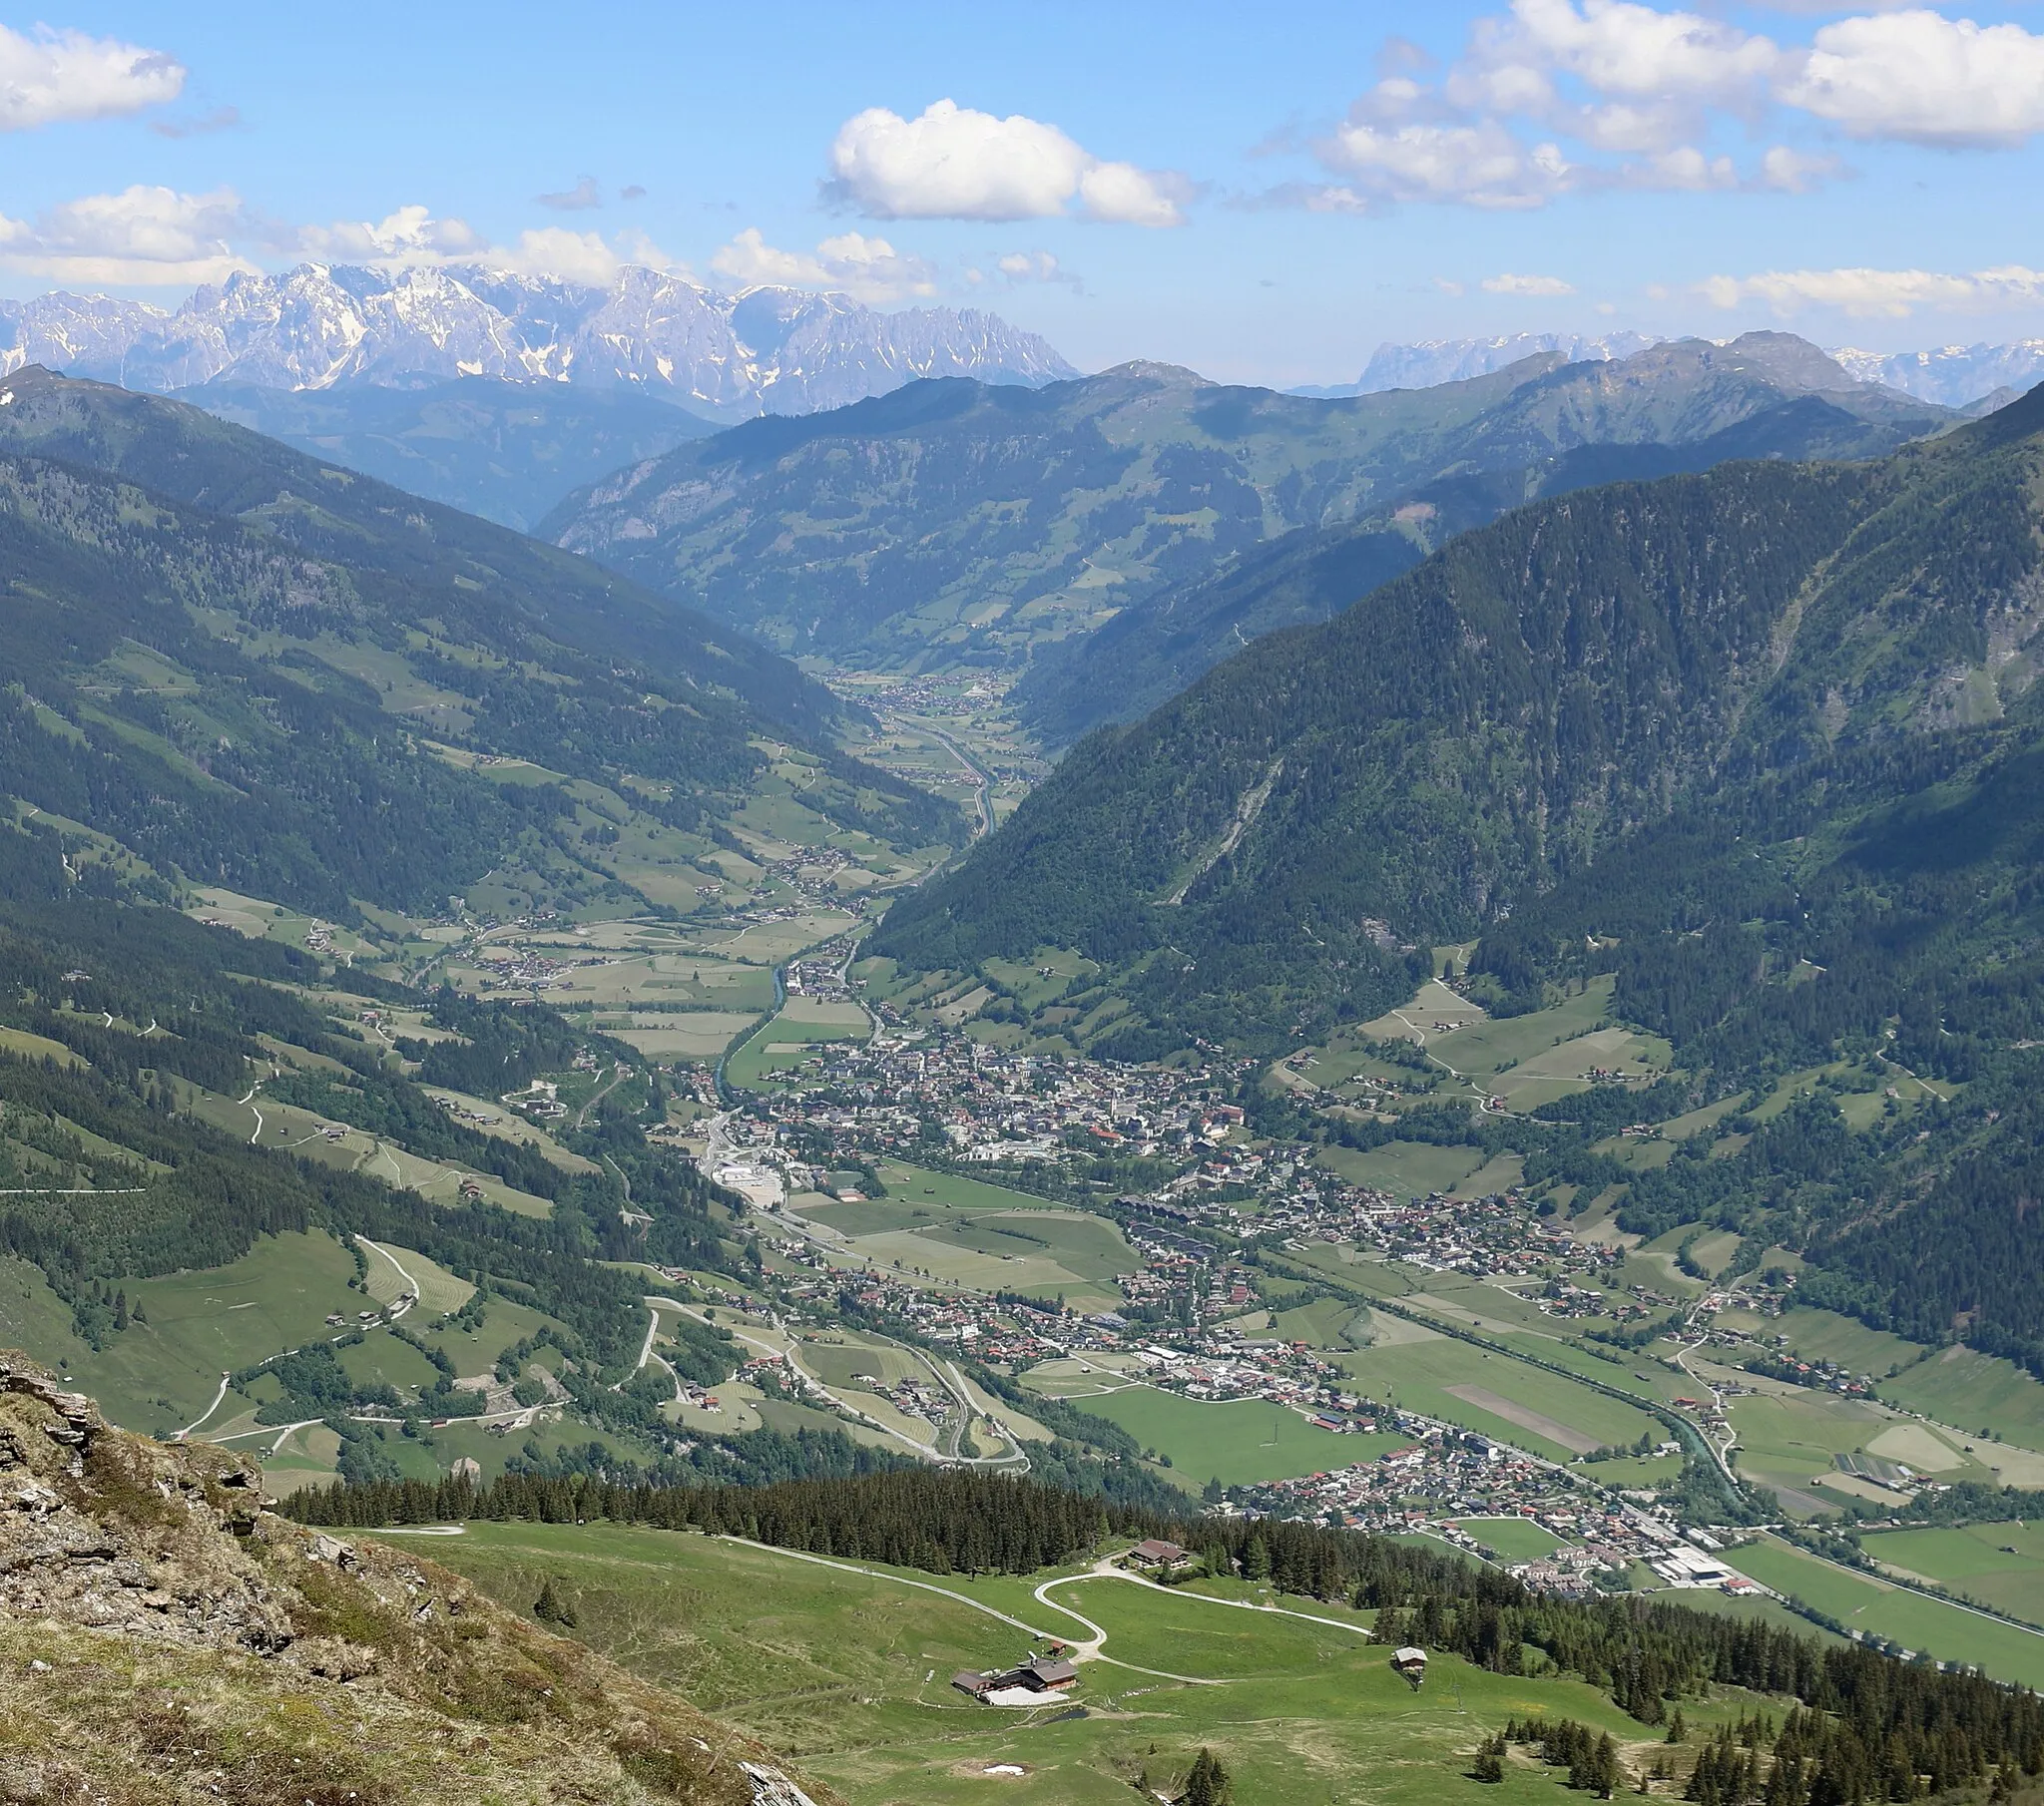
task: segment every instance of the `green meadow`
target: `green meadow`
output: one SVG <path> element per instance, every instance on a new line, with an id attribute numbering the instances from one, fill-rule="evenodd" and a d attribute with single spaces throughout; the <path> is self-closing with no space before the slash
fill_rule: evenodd
<path id="1" fill-rule="evenodd" d="M 1956 1529 L 1923 1529 L 1867 1534 L 1862 1541 L 1863 1550 L 1875 1561 L 1896 1571 L 1898 1578 L 1918 1577 L 1980 1603 L 2044 1626 L 2044 1524 L 2003 1522 Z"/>
<path id="2" fill-rule="evenodd" d="M 1331 1432 L 1317 1428 L 1287 1406 L 1261 1401 L 1199 1401 L 1146 1386 L 1133 1386 L 1100 1395 L 1072 1398 L 1078 1408 L 1116 1423 L 1170 1463 L 1181 1479 L 1197 1487 L 1214 1477 L 1226 1485 L 1247 1485 L 1325 1472 L 1374 1458 L 1409 1441 L 1403 1437 Z"/>
<path id="3" fill-rule="evenodd" d="M 1072 1703 L 1028 1712 L 974 1705 L 947 1685 L 954 1670 L 1009 1664 L 1047 1645 L 1029 1631 L 1085 1635 L 1074 1619 L 1033 1595 L 1039 1577 L 942 1578 L 868 1567 L 867 1574 L 690 1535 L 612 1528 L 476 1523 L 460 1537 L 403 1539 L 408 1552 L 456 1568 L 512 1607 L 528 1611 L 548 1579 L 577 1614 L 576 1636 L 777 1747 L 858 1806 L 960 1806 L 997 1797 L 1027 1806 L 1124 1806 L 1140 1779 L 1175 1793 L 1200 1748 L 1212 1748 L 1233 1773 L 1238 1806 L 1318 1806 L 1319 1801 L 1394 1806 L 1569 1800 L 1560 1773 L 1515 1759 L 1502 1786 L 1483 1786 L 1466 1774 L 1476 1742 L 1511 1716 L 1570 1716 L 1610 1731 L 1633 1761 L 1650 1761 L 1662 1743 L 1590 1687 L 1570 1680 L 1505 1678 L 1438 1654 L 1416 1693 L 1359 1632 L 1359 1614 L 1291 1599 L 1279 1604 L 1338 1620 L 1330 1624 L 1229 1606 L 1194 1590 L 1157 1593 L 1120 1580 L 1082 1579 L 1051 1593 L 1108 1632 L 1101 1660 L 1086 1663 Z M 1021 1619 L 1027 1630 L 999 1621 L 981 1605 Z M 1688 1715 L 1704 1722 L 1724 1708 L 1701 1706 Z"/>
<path id="4" fill-rule="evenodd" d="M 2044 1685 L 2044 1635 L 1973 1613 L 1879 1579 L 1830 1565 L 1769 1536 L 1736 1549 L 1729 1557 L 1740 1570 L 1783 1594 L 1795 1597 L 1851 1629 L 1892 1640 L 1936 1659 L 1977 1664 L 1992 1677 L 2036 1688 Z"/>

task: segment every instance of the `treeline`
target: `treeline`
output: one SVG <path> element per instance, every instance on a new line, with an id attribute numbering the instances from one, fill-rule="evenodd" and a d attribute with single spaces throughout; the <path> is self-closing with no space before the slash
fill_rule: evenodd
<path id="1" fill-rule="evenodd" d="M 508 1475 L 479 1488 L 467 1483 L 407 1483 L 360 1490 L 342 1486 L 296 1494 L 283 1508 L 302 1522 L 334 1526 L 479 1520 L 606 1521 L 733 1536 L 823 1556 L 885 1563 L 939 1574 L 1026 1573 L 1068 1562 L 1109 1535 L 1111 1515 L 1102 1501 L 989 1475 L 916 1466 L 845 1481 L 795 1481 L 761 1487 L 653 1487 Z"/>
<path id="2" fill-rule="evenodd" d="M 1903 1771 L 1961 1781 L 2006 1761 L 2044 1769 L 2044 1698 L 1979 1677 L 1903 1663 L 1859 1645 L 1834 1646 L 1773 1625 L 1634 1597 L 1574 1601 L 1535 1594 L 1506 1574 L 1376 1536 L 1285 1520 L 1160 1518 L 1032 1483 L 971 1472 L 911 1468 L 847 1479 L 760 1487 L 628 1485 L 597 1477 L 508 1476 L 480 1488 L 466 1481 L 316 1489 L 295 1495 L 283 1508 L 304 1523 L 348 1527 L 489 1519 L 568 1523 L 602 1520 L 741 1537 L 806 1553 L 919 1568 L 930 1573 L 1025 1573 L 1074 1562 L 1113 1537 L 1163 1536 L 1192 1551 L 1213 1571 L 1267 1578 L 1281 1591 L 1378 1610 L 1377 1640 L 1415 1643 L 1508 1675 L 1548 1666 L 1605 1690 L 1641 1723 L 1663 1723 L 1669 1702 L 1719 1686 L 1793 1698 L 1801 1706 L 1795 1767 L 1777 1765 L 1801 1791 L 1782 1795 L 1785 1806 L 1832 1806 L 1867 1797 L 1868 1777 Z"/>

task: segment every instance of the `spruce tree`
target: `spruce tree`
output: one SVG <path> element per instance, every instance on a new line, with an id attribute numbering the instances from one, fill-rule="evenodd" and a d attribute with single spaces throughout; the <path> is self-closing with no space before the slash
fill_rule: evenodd
<path id="1" fill-rule="evenodd" d="M 1184 1792 L 1179 1797 L 1178 1806 L 1233 1806 L 1234 1798 L 1231 1779 L 1223 1764 L 1204 1746 L 1195 1761 Z"/>
<path id="2" fill-rule="evenodd" d="M 543 1584 L 542 1591 L 533 1607 L 534 1615 L 541 1620 L 565 1627 L 572 1627 L 578 1622 L 573 1608 L 556 1590 L 550 1576 Z"/>

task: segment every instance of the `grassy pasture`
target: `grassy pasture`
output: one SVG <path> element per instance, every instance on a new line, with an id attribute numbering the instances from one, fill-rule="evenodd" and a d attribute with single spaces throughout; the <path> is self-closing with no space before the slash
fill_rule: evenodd
<path id="1" fill-rule="evenodd" d="M 1519 1518 L 1480 1518 L 1462 1521 L 1460 1527 L 1497 1553 L 1500 1560 L 1507 1564 L 1542 1560 L 1560 1546 L 1560 1540 L 1537 1524 Z"/>
<path id="2" fill-rule="evenodd" d="M 626 1043 L 647 1060 L 667 1064 L 714 1059 L 757 1018 L 751 1014 L 708 1010 L 669 1014 L 634 1013 L 628 1027 L 612 1027 L 605 1032 Z"/>
<path id="3" fill-rule="evenodd" d="M 1991 1427 L 1997 1440 L 2044 1453 L 2044 1385 L 2009 1362 L 1957 1345 L 1913 1366 L 1894 1379 L 1881 1381 L 1880 1392 L 1902 1407 L 1968 1431 Z"/>
<path id="4" fill-rule="evenodd" d="M 1767 1332 L 1787 1334 L 1789 1346 L 1799 1357 L 1830 1360 L 1852 1371 L 1879 1379 L 1893 1365 L 1911 1366 L 1926 1352 L 1920 1345 L 1886 1332 L 1872 1329 L 1854 1319 L 1824 1310 L 1794 1308 L 1763 1326 Z M 1891 1381 L 1882 1390 L 1893 1390 Z"/>
<path id="5" fill-rule="evenodd" d="M 1323 1147 L 1316 1156 L 1318 1162 L 1353 1184 L 1389 1193 L 1396 1197 L 1421 1196 L 1452 1190 L 1484 1163 L 1481 1150 L 1460 1146 L 1443 1146 L 1394 1140 L 1367 1152 L 1331 1145 Z"/>
<path id="6" fill-rule="evenodd" d="M 901 1230 L 856 1237 L 852 1246 L 877 1266 L 924 1272 L 940 1280 L 981 1291 L 1005 1290 L 1046 1299 L 1062 1297 L 1077 1310 L 1107 1309 L 1120 1299 L 1119 1288 L 1064 1264 L 1057 1251 L 1011 1237 L 998 1243 L 973 1219 L 956 1219 L 935 1231 Z M 1136 1264 L 1132 1250 L 1126 1260 L 1130 1268 Z M 1098 1263 L 1088 1258 L 1079 1263 L 1091 1267 Z"/>
<path id="7" fill-rule="evenodd" d="M 1735 1550 L 1731 1559 L 1744 1572 L 1784 1594 L 1795 1596 L 1851 1627 L 1901 1642 L 1905 1646 L 1938 1659 L 1976 1663 L 1993 1677 L 2035 1687 L 2044 1686 L 2044 1636 L 1967 1612 L 1959 1607 L 1820 1561 L 1770 1537 Z"/>
<path id="8" fill-rule="evenodd" d="M 1863 1539 L 1863 1547 L 1874 1560 L 1897 1570 L 1902 1579 L 1914 1575 L 1985 1604 L 2037 1624 L 2044 1624 L 2044 1524 L 2005 1522 L 1954 1529 L 1908 1530 L 1870 1534 Z"/>
<path id="9" fill-rule="evenodd" d="M 731 1055 L 725 1071 L 732 1085 L 755 1089 L 785 1076 L 825 1044 L 864 1040 L 869 1032 L 869 1020 L 857 1005 L 826 1003 L 795 996 Z"/>
<path id="10" fill-rule="evenodd" d="M 61 1043 L 19 1029 L 0 1027 L 0 1053 L 34 1061 L 50 1060 L 66 1068 L 81 1068 L 91 1064 L 73 1050 Z"/>
<path id="11" fill-rule="evenodd" d="M 879 1162 L 878 1170 L 891 1195 L 948 1210 L 1000 1209 L 1005 1210 L 1058 1208 L 1049 1200 L 961 1174 L 932 1170 L 885 1158 Z"/>
<path id="12" fill-rule="evenodd" d="M 1147 1386 L 1132 1386 L 1097 1396 L 1074 1397 L 1077 1407 L 1121 1425 L 1146 1448 L 1168 1457 L 1179 1476 L 1196 1487 L 1215 1477 L 1227 1485 L 1246 1485 L 1309 1475 L 1373 1459 L 1409 1440 L 1398 1436 L 1339 1434 L 1319 1429 L 1287 1407 L 1263 1401 L 1197 1401 Z"/>
<path id="13" fill-rule="evenodd" d="M 1516 1762 L 1502 1788 L 1467 1779 L 1467 1752 L 1506 1716 L 1567 1715 L 1607 1729 L 1651 1759 L 1651 1736 L 1588 1686 L 1494 1676 L 1439 1655 L 1422 1691 L 1414 1694 L 1362 1637 L 1273 1614 L 1232 1610 L 1192 1591 L 1163 1595 L 1117 1581 L 1087 1580 L 1053 1592 L 1108 1630 L 1106 1656 L 1221 1683 L 1193 1687 L 1104 1662 L 1086 1664 L 1080 1690 L 1085 1716 L 974 1707 L 947 1687 L 951 1671 L 1011 1662 L 1039 1643 L 968 1604 L 905 1583 L 935 1584 L 1062 1635 L 1078 1627 L 1030 1594 L 1037 1580 L 853 1573 L 696 1537 L 588 1526 L 472 1525 L 464 1537 L 403 1545 L 465 1573 L 514 1608 L 527 1610 L 547 1578 L 574 1602 L 583 1639 L 784 1750 L 858 1806 L 962 1806 L 997 1796 L 1027 1806 L 1121 1806 L 1139 1769 L 1175 1789 L 1200 1746 L 1212 1747 L 1234 1773 L 1239 1806 L 1287 1806 L 1322 1798 L 1395 1806 L 1561 1799 L 1555 1772 Z M 994 1764 L 1019 1766 L 1020 1776 L 988 1778 Z"/>
<path id="14" fill-rule="evenodd" d="M 112 1421 L 144 1434 L 181 1428 L 199 1418 L 216 1394 L 221 1374 L 331 1333 L 323 1320 L 332 1311 L 351 1315 L 362 1306 L 361 1294 L 347 1287 L 355 1271 L 351 1258 L 329 1235 L 312 1232 L 261 1238 L 245 1258 L 221 1268 L 125 1282 L 129 1299 L 142 1302 L 147 1320 L 111 1338 L 104 1351 L 95 1351 L 72 1333 L 70 1314 L 37 1271 L 18 1262 L 0 1263 L 0 1342 L 33 1348 L 42 1359 L 63 1368 L 80 1388 L 92 1394 Z"/>

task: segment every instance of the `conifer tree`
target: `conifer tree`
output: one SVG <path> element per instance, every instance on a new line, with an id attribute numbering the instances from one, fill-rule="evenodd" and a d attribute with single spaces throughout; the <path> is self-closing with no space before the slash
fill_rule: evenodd
<path id="1" fill-rule="evenodd" d="M 1190 1773 L 1185 1791 L 1179 1797 L 1177 1806 L 1233 1806 L 1234 1798 L 1231 1779 L 1225 1767 L 1208 1748 L 1202 1747 Z"/>
<path id="2" fill-rule="evenodd" d="M 534 1615 L 542 1621 L 553 1623 L 565 1628 L 573 1627 L 578 1620 L 573 1608 L 556 1590 L 550 1576 L 543 1584 L 542 1591 L 533 1607 Z"/>

